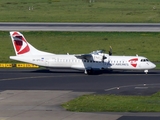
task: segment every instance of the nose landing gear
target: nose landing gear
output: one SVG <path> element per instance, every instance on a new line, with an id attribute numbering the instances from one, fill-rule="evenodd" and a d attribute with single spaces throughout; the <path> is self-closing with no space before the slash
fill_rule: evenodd
<path id="1" fill-rule="evenodd" d="M 144 70 L 145 74 L 149 73 L 148 72 L 148 70 Z"/>

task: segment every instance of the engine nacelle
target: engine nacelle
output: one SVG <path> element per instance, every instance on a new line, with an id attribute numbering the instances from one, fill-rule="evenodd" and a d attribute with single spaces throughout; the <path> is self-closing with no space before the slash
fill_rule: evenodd
<path id="1" fill-rule="evenodd" d="M 103 61 L 103 55 L 93 55 L 93 60 L 96 61 L 101 61 L 99 62 Z"/>
<path id="2" fill-rule="evenodd" d="M 96 61 L 100 61 L 100 62 L 105 60 L 106 62 L 108 55 L 109 54 L 100 53 L 98 54 L 93 54 L 92 57 L 93 55 L 93 60 Z"/>

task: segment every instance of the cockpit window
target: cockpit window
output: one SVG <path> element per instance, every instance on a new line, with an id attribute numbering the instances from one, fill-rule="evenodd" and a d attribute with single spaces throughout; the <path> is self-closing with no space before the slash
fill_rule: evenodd
<path id="1" fill-rule="evenodd" d="M 141 59 L 141 62 L 146 62 L 150 60 L 147 59 Z"/>

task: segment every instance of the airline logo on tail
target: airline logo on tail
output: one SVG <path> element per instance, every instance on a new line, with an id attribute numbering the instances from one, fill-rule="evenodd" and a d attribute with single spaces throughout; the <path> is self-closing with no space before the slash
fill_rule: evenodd
<path id="1" fill-rule="evenodd" d="M 133 67 L 136 67 L 137 65 L 138 58 L 132 58 L 134 59 L 130 59 L 129 61 Z"/>
<path id="2" fill-rule="evenodd" d="M 30 51 L 30 49 L 26 40 L 23 35 L 22 35 L 18 32 L 14 32 L 12 35 L 13 41 L 14 39 L 13 43 L 15 47 L 16 52 L 18 55 L 26 53 Z"/>

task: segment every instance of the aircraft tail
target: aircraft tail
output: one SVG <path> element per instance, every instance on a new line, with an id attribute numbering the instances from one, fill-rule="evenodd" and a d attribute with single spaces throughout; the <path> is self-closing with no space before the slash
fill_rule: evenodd
<path id="1" fill-rule="evenodd" d="M 10 31 L 10 34 L 13 45 L 16 55 L 16 56 L 21 55 L 37 55 L 52 54 L 50 53 L 41 51 L 37 49 L 27 42 L 27 41 L 23 35 L 24 34 L 19 33 L 21 32 L 16 31 L 12 31 L 11 33 Z"/>

